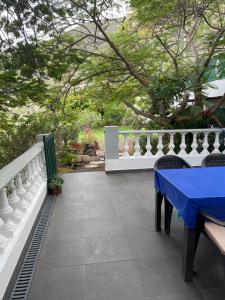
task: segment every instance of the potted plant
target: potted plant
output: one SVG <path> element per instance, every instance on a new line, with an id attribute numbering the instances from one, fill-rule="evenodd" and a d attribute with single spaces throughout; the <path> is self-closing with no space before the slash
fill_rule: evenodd
<path id="1" fill-rule="evenodd" d="M 50 195 L 51 194 L 56 195 L 60 193 L 62 193 L 62 186 L 64 182 L 63 178 L 60 177 L 56 175 L 53 175 L 50 180 L 48 186 Z"/>

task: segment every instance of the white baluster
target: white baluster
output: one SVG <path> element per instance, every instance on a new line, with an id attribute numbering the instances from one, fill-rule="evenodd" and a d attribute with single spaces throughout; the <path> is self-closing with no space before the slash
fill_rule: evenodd
<path id="1" fill-rule="evenodd" d="M 43 181 L 43 179 L 41 175 L 42 175 L 42 171 L 40 167 L 39 162 L 38 155 L 37 155 L 34 160 L 35 160 L 36 170 L 36 171 L 38 175 L 37 174 L 37 179 L 41 184 Z"/>
<path id="2" fill-rule="evenodd" d="M 199 154 L 197 150 L 198 145 L 197 142 L 197 134 L 199 133 L 195 132 L 194 131 L 193 136 L 192 151 L 191 150 L 190 155 L 198 155 Z"/>
<path id="3" fill-rule="evenodd" d="M 29 180 L 31 184 L 31 188 L 30 190 L 32 194 L 36 194 L 37 191 L 39 186 L 41 185 L 39 184 L 38 188 L 36 185 L 36 179 L 34 175 L 33 168 L 33 164 L 31 160 L 27 166 L 28 177 L 28 181 Z"/>
<path id="4" fill-rule="evenodd" d="M 39 177 L 39 175 L 36 169 L 36 163 L 35 159 L 32 159 L 31 164 L 31 168 L 34 179 L 33 184 L 37 189 L 40 187 L 41 183 L 39 180 L 38 175 Z"/>
<path id="5" fill-rule="evenodd" d="M 176 133 L 170 133 L 170 139 L 169 146 L 169 150 L 167 154 L 170 155 L 174 155 L 175 154 L 174 149 L 175 148 L 174 141 L 174 134 Z"/>
<path id="6" fill-rule="evenodd" d="M 44 180 L 45 180 L 46 174 L 45 166 L 43 162 L 43 159 L 42 152 L 38 154 L 39 163 L 41 170 L 41 175 Z"/>
<path id="7" fill-rule="evenodd" d="M 43 163 L 45 174 L 46 172 L 46 167 L 45 154 L 44 149 L 41 153 L 42 163 Z"/>
<path id="8" fill-rule="evenodd" d="M 202 145 L 203 149 L 203 152 L 202 150 L 201 154 L 208 155 L 209 153 L 208 149 L 209 145 L 208 140 L 208 132 L 205 132 L 204 135 L 204 140 Z"/>
<path id="9" fill-rule="evenodd" d="M 213 145 L 214 147 L 214 151 L 213 149 L 212 153 L 220 153 L 219 149 L 220 145 L 219 140 L 219 132 L 216 132 L 215 135 L 215 140 Z"/>
<path id="10" fill-rule="evenodd" d="M 129 151 L 128 153 L 129 148 L 128 141 L 128 134 L 124 133 L 126 134 L 123 134 L 124 138 L 124 150 L 123 157 L 129 157 Z"/>
<path id="11" fill-rule="evenodd" d="M 20 211 L 22 213 L 26 212 L 27 208 L 27 204 L 24 200 L 24 199 L 19 197 L 17 194 L 16 188 L 14 183 L 14 179 L 13 181 L 12 179 L 8 186 L 9 188 L 9 193 L 8 197 L 9 203 L 14 209 Z"/>
<path id="12" fill-rule="evenodd" d="M 4 223 L 0 218 L 0 254 L 3 253 L 5 248 L 7 244 L 7 240 L 8 241 L 6 237 L 5 237 L 3 233 L 4 232 L 3 225 L 4 227 Z"/>
<path id="13" fill-rule="evenodd" d="M 5 187 L 0 190 L 0 218 L 2 219 L 3 223 L 1 226 L 1 231 L 4 235 L 9 237 L 12 236 L 16 228 L 16 224 L 14 223 L 19 223 L 20 221 L 20 219 L 15 216 L 14 211 L 10 205 L 9 204 L 6 191 L 6 189 Z"/>
<path id="14" fill-rule="evenodd" d="M 140 149 L 139 138 L 139 134 L 136 134 L 135 143 L 134 150 L 135 148 L 134 157 L 140 157 L 141 156 Z"/>
<path id="15" fill-rule="evenodd" d="M 32 202 L 32 201 L 34 197 L 33 194 L 34 196 L 37 192 L 37 188 L 33 185 L 33 181 L 32 181 L 33 179 L 31 169 L 30 163 L 29 163 L 26 168 L 26 178 L 25 182 L 24 187 L 27 191 L 27 201 Z"/>
<path id="16" fill-rule="evenodd" d="M 156 156 L 160 156 L 159 157 L 164 155 L 163 150 L 162 152 L 163 148 L 163 144 L 162 139 L 163 135 L 162 133 L 158 133 L 158 140 L 157 151 Z"/>
<path id="17" fill-rule="evenodd" d="M 181 139 L 180 150 L 179 155 L 185 156 L 186 154 L 187 156 L 187 152 L 185 151 L 186 147 L 185 138 L 186 133 L 181 133 L 182 137 Z"/>
<path id="18" fill-rule="evenodd" d="M 147 139 L 146 150 L 147 150 L 145 154 L 145 157 L 151 157 L 152 155 L 151 151 L 152 147 L 151 142 L 151 135 L 149 134 L 147 134 Z"/>
<path id="19" fill-rule="evenodd" d="M 17 194 L 20 198 L 22 201 L 22 203 L 25 207 L 26 210 L 28 207 L 27 203 L 23 201 L 23 199 L 27 201 L 28 203 L 32 201 L 30 201 L 30 197 L 32 197 L 32 195 L 28 192 L 27 191 L 24 187 L 23 185 L 21 173 L 18 173 L 16 177 L 16 190 Z"/>

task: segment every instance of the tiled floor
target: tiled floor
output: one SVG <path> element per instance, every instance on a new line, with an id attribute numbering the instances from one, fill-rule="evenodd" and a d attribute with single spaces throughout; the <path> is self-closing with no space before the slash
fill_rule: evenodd
<path id="1" fill-rule="evenodd" d="M 154 199 L 153 174 L 149 172 L 108 175 L 102 172 L 69 174 L 64 176 L 65 182 L 63 194 L 57 198 L 49 227 L 31 289 L 29 300 L 201 300 L 225 299 L 225 283 L 219 256 L 214 246 L 205 238 L 201 236 L 195 267 L 197 273 L 192 283 L 184 282 L 181 276 L 181 261 L 183 237 L 183 223 L 174 213 L 171 235 L 154 232 Z"/>

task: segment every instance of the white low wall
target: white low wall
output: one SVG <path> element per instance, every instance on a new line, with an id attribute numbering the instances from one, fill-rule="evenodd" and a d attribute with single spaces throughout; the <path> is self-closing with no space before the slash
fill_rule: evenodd
<path id="1" fill-rule="evenodd" d="M 18 225 L 12 239 L 12 242 L 8 244 L 4 250 L 4 254 L 0 255 L 0 299 L 2 299 L 10 280 L 18 261 L 24 247 L 28 238 L 33 225 L 39 212 L 47 193 L 47 182 L 43 182 L 38 192 L 34 198 L 32 203 L 29 208 L 24 218 L 22 223 Z"/>
<path id="2" fill-rule="evenodd" d="M 203 158 L 211 152 L 214 153 L 220 153 L 220 147 L 224 140 L 221 128 L 195 129 L 150 130 L 139 130 L 119 131 L 118 126 L 105 126 L 105 171 L 110 172 L 132 170 L 136 170 L 153 169 L 157 159 L 165 155 L 176 155 L 183 158 L 193 166 L 200 166 Z M 143 137 L 145 137 L 145 145 L 143 145 Z M 190 141 L 191 136 L 191 145 L 186 146 Z M 189 140 L 187 141 L 186 136 L 188 135 Z"/>
<path id="3" fill-rule="evenodd" d="M 146 158 L 148 157 L 140 157 L 138 158 L 134 157 L 129 157 L 131 158 L 110 159 L 106 160 L 105 163 L 105 171 L 107 172 L 111 172 L 129 170 L 144 170 L 153 169 L 155 163 L 158 158 L 159 157 Z M 183 156 L 179 156 L 185 159 L 191 166 L 200 166 L 201 162 L 204 157 L 205 156 L 199 155 L 197 156 L 189 157 Z"/>
<path id="4" fill-rule="evenodd" d="M 39 142 L 32 147 L 26 152 L 6 166 L 0 170 L 0 299 L 2 299 L 9 283 L 27 240 L 47 193 L 47 184 L 46 171 L 43 142 Z"/>

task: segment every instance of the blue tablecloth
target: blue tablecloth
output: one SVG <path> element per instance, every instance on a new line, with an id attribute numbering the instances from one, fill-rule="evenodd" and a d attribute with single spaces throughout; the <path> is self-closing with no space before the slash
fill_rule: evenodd
<path id="1" fill-rule="evenodd" d="M 208 168 L 168 169 L 155 171 L 155 187 L 156 191 L 161 191 L 178 211 L 180 216 L 184 219 L 185 225 L 191 228 L 195 228 L 198 212 L 199 211 L 204 212 L 220 220 L 225 221 L 225 167 L 210 167 Z"/>

